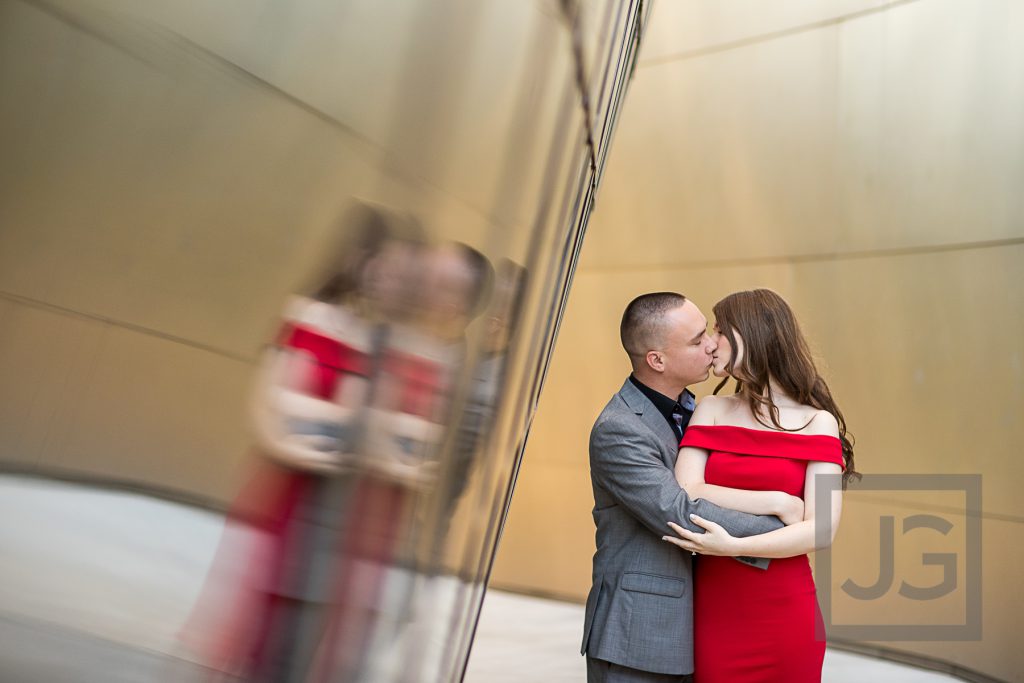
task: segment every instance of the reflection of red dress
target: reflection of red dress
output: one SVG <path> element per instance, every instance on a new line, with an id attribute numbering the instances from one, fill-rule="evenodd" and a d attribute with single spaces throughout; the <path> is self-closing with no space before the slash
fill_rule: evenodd
<path id="1" fill-rule="evenodd" d="M 820 680 L 825 644 L 813 579 L 807 555 L 772 560 L 766 571 L 724 557 L 702 556 L 696 561 L 694 584 L 695 662 L 695 683 L 803 683 Z M 778 490 L 803 498 L 807 461 L 823 461 L 842 465 L 841 443 L 836 437 L 779 432 L 722 425 L 694 425 L 688 427 L 680 446 L 701 448 L 710 452 L 704 474 L 705 483 L 738 489 L 757 490 Z"/>
<path id="2" fill-rule="evenodd" d="M 224 536 L 210 572 L 210 580 L 182 637 L 192 640 L 191 630 L 213 633 L 211 642 L 194 644 L 210 667 L 251 678 L 265 665 L 274 629 L 281 629 L 281 607 L 304 583 L 303 571 L 314 549 L 308 547 L 310 505 L 316 504 L 327 479 L 322 475 L 288 467 L 272 459 L 261 457 L 256 460 L 254 471 L 228 510 Z M 343 388 L 368 381 L 370 369 L 369 327 L 355 315 L 332 304 L 297 297 L 289 302 L 275 348 L 306 359 L 303 378 L 280 378 L 300 385 L 305 396 L 343 405 Z"/>

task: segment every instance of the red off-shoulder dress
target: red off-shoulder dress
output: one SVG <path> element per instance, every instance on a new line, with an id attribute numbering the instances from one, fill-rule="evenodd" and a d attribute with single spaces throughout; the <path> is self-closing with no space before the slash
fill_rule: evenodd
<path id="1" fill-rule="evenodd" d="M 695 683 L 803 683 L 820 681 L 825 646 L 824 633 L 811 570 L 806 554 L 772 560 L 766 571 L 724 557 L 702 556 L 696 561 L 694 573 Z M 706 449 L 710 454 L 705 467 L 704 480 L 709 484 L 746 490 L 778 490 L 803 498 L 807 463 L 815 460 L 843 465 L 840 439 L 825 435 L 809 435 L 721 425 L 692 425 L 687 428 L 680 446 Z"/>

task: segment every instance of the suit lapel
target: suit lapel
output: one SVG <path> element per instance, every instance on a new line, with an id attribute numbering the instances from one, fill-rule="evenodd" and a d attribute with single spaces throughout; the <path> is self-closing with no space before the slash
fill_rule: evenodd
<path id="1" fill-rule="evenodd" d="M 661 456 L 663 461 L 669 468 L 674 468 L 678 450 L 678 440 L 668 422 L 649 399 L 627 378 L 619 394 L 624 401 L 647 427 L 651 429 L 663 444 Z"/>

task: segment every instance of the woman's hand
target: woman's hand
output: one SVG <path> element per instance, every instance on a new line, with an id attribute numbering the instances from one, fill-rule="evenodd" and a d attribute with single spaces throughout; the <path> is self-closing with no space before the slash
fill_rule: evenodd
<path id="1" fill-rule="evenodd" d="M 786 526 L 802 521 L 804 517 L 805 508 L 803 499 L 781 492 L 776 492 L 779 496 L 778 508 L 775 513 Z"/>
<path id="2" fill-rule="evenodd" d="M 705 529 L 704 533 L 692 532 L 672 522 L 667 523 L 678 536 L 665 536 L 661 539 L 696 554 L 722 556 L 733 556 L 741 554 L 736 548 L 737 540 L 718 524 L 691 514 L 690 519 L 694 524 Z"/>

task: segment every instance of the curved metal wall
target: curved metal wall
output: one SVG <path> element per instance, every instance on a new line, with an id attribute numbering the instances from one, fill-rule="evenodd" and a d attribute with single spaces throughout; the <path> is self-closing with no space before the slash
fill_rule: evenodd
<path id="1" fill-rule="evenodd" d="M 858 468 L 869 474 L 910 474 L 925 487 L 941 486 L 934 474 L 981 475 L 981 503 L 965 512 L 965 494 L 942 490 L 850 492 L 828 582 L 835 623 L 879 627 L 855 638 L 862 647 L 922 655 L 952 671 L 959 666 L 999 680 L 1021 681 L 1024 664 L 1019 643 L 1022 604 L 1017 587 L 1021 555 L 1021 443 L 1024 246 L 1024 128 L 1024 8 L 1013 2 L 966 3 L 931 0 L 885 3 L 850 1 L 824 3 L 672 2 L 656 6 L 618 134 L 528 452 L 494 578 L 499 586 L 584 599 L 593 548 L 586 443 L 592 420 L 629 371 L 616 337 L 620 310 L 638 292 L 670 289 L 686 293 L 711 317 L 711 306 L 729 292 L 759 286 L 775 288 L 794 305 L 857 440 Z M 880 575 L 880 528 L 891 516 L 898 543 L 893 587 L 881 598 L 857 601 L 842 591 L 846 578 L 867 587 Z M 943 600 L 911 601 L 896 594 L 901 582 L 927 587 L 943 582 L 943 568 L 922 562 L 922 553 L 956 553 L 958 589 Z M 967 602 L 980 609 L 980 626 L 922 641 L 922 630 L 899 639 L 882 633 L 888 625 L 968 624 Z M 920 514 L 945 518 L 956 531 L 901 531 L 902 520 Z M 981 557 L 965 546 L 969 520 L 980 520 Z"/>
<path id="2" fill-rule="evenodd" d="M 336 237 L 338 217 L 357 200 L 412 217 L 427 231 L 429 245 L 459 242 L 481 251 L 498 269 L 517 273 L 502 322 L 509 327 L 500 379 L 487 400 L 494 423 L 474 445 L 475 463 L 450 529 L 437 521 L 451 506 L 436 495 L 417 498 L 418 516 L 405 531 L 416 558 L 444 548 L 443 568 L 461 575 L 465 587 L 448 597 L 451 619 L 443 627 L 444 650 L 419 672 L 423 681 L 460 675 L 525 442 L 647 12 L 642 2 L 319 3 L 299 2 L 144 3 L 122 0 L 14 0 L 0 4 L 0 279 L 0 457 L 5 469 L 135 488 L 217 507 L 230 500 L 249 471 L 252 436 L 246 411 L 263 347 L 272 340 L 288 295 L 299 290 Z M 488 353 L 484 319 L 468 327 L 465 366 L 449 396 L 452 416 L 465 412 L 473 390 L 472 366 Z M 453 449 L 462 418 L 452 417 L 437 447 Z"/>

